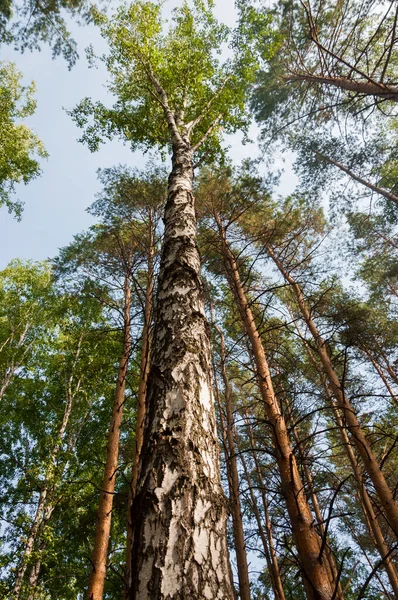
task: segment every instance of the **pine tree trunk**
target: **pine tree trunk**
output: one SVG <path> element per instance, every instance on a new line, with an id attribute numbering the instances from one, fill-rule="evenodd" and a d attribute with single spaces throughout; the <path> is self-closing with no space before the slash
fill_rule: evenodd
<path id="1" fill-rule="evenodd" d="M 129 487 L 129 491 L 127 513 L 127 532 L 124 598 L 128 598 L 128 591 L 131 586 L 131 571 L 133 528 L 132 519 L 132 506 L 137 484 L 138 468 L 143 440 L 145 413 L 145 401 L 150 360 L 150 337 L 154 279 L 154 257 L 155 253 L 154 228 L 152 210 L 150 210 L 149 229 L 149 240 L 147 270 L 147 283 L 145 293 L 144 316 L 144 322 L 142 334 L 142 341 L 140 371 L 140 378 L 137 396 L 135 449 L 131 483 Z"/>
<path id="2" fill-rule="evenodd" d="M 317 495 L 315 491 L 312 475 L 308 465 L 308 459 L 305 452 L 298 429 L 295 425 L 292 410 L 291 404 L 283 385 L 281 385 L 284 401 L 286 406 L 287 422 L 289 428 L 292 432 L 300 458 L 303 471 L 303 478 L 307 485 L 312 505 L 317 521 L 317 526 L 322 538 L 326 535 L 323 517 Z M 333 586 L 337 587 L 336 596 L 336 600 L 343 598 L 343 592 L 340 584 L 338 581 L 338 570 L 335 563 L 332 551 L 327 541 L 325 542 L 325 552 L 328 564 L 329 578 Z"/>
<path id="3" fill-rule="evenodd" d="M 296 73 L 288 77 L 288 80 L 293 81 L 308 81 L 309 83 L 313 83 L 333 86 L 345 90 L 361 94 L 373 96 L 398 102 L 398 90 L 397 86 L 389 86 L 377 82 L 369 81 L 357 81 L 343 77 L 336 76 L 332 77 Z"/>
<path id="4" fill-rule="evenodd" d="M 394 563 L 392 554 L 385 540 L 379 523 L 373 508 L 372 503 L 363 481 L 363 476 L 353 450 L 342 418 L 334 400 L 332 392 L 326 380 L 325 375 L 322 369 L 305 339 L 297 323 L 295 322 L 296 329 L 305 346 L 311 361 L 317 371 L 329 402 L 332 406 L 336 422 L 338 426 L 342 441 L 354 475 L 359 500 L 361 507 L 370 536 L 381 557 L 392 588 L 396 597 L 398 598 L 398 575 Z"/>
<path id="5" fill-rule="evenodd" d="M 285 596 L 282 584 L 277 557 L 273 540 L 272 529 L 265 489 L 260 466 L 255 449 L 252 429 L 247 414 L 246 425 L 248 429 L 251 448 L 251 453 L 255 462 L 258 483 L 260 488 L 265 517 L 266 532 L 264 530 L 254 491 L 250 475 L 243 452 L 240 457 L 249 489 L 253 510 L 257 523 L 258 529 L 262 542 L 275 600 L 285 600 Z"/>
<path id="6" fill-rule="evenodd" d="M 238 267 L 234 256 L 229 247 L 219 215 L 215 212 L 215 218 L 217 222 L 222 242 L 223 255 L 228 279 L 237 301 L 239 311 L 251 345 L 256 365 L 260 390 L 271 427 L 274 440 L 275 453 L 281 479 L 282 491 L 286 502 L 303 576 L 303 580 L 308 600 L 331 600 L 335 597 L 334 590 L 330 583 L 328 576 L 327 562 L 324 555 L 320 556 L 321 545 L 320 540 L 314 526 L 314 519 L 306 498 L 294 455 L 292 451 L 285 421 L 280 411 L 274 392 L 269 369 L 264 350 L 239 274 Z"/>
<path id="7" fill-rule="evenodd" d="M 394 382 L 394 383 L 398 385 L 398 376 L 397 374 L 392 367 L 385 352 L 379 349 L 381 355 L 383 359 L 387 369 L 387 371 Z"/>
<path id="8" fill-rule="evenodd" d="M 226 423 L 224 423 L 221 404 L 220 407 L 220 414 L 222 421 L 224 443 L 228 477 L 231 510 L 235 547 L 239 584 L 240 600 L 250 600 L 250 584 L 246 550 L 240 498 L 239 483 L 239 477 L 237 463 L 237 456 L 233 432 L 234 428 L 234 421 L 232 408 L 231 387 L 226 369 L 225 354 L 225 343 L 224 336 L 220 328 L 216 324 L 213 318 L 213 324 L 219 335 L 221 347 L 220 351 L 221 365 L 221 374 L 224 385 L 224 404 L 226 416 Z"/>
<path id="9" fill-rule="evenodd" d="M 209 328 L 204 311 L 204 296 L 200 273 L 200 259 L 196 242 L 196 222 L 192 189 L 192 153 L 188 142 L 175 140 L 173 144 L 172 171 L 169 178 L 168 195 L 165 211 L 165 231 L 156 303 L 156 314 L 146 401 L 146 414 L 136 493 L 132 510 L 133 535 L 131 600 L 179 600 L 183 598 L 232 600 L 234 596 L 230 578 L 226 532 L 227 509 L 219 474 L 219 452 L 211 380 Z"/>
<path id="10" fill-rule="evenodd" d="M 270 246 L 266 245 L 267 252 L 274 261 L 279 270 L 285 279 L 290 285 L 293 292 L 296 297 L 301 313 L 314 339 L 321 362 L 339 408 L 342 412 L 346 424 L 358 453 L 371 480 L 384 510 L 386 519 L 392 530 L 398 539 L 398 506 L 375 457 L 368 441 L 359 423 L 354 409 L 347 397 L 331 361 L 325 342 L 322 338 L 312 318 L 300 287 L 283 266 Z"/>
<path id="11" fill-rule="evenodd" d="M 113 500 L 118 463 L 120 434 L 125 396 L 126 379 L 131 348 L 130 331 L 131 294 L 129 276 L 130 278 L 129 268 L 126 273 L 124 287 L 124 311 L 123 344 L 122 354 L 120 358 L 114 400 L 107 444 L 105 469 L 101 488 L 101 492 L 97 514 L 96 527 L 92 563 L 87 595 L 89 600 L 102 600 L 106 574 L 107 554 L 111 527 Z"/>

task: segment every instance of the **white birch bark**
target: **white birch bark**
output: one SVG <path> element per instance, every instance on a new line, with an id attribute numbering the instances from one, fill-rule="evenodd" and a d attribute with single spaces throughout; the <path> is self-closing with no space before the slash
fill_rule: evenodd
<path id="1" fill-rule="evenodd" d="M 196 242 L 196 222 L 192 189 L 193 170 L 191 149 L 188 141 L 174 138 L 172 172 L 169 178 L 168 198 L 165 210 L 165 232 L 156 303 L 156 316 L 150 372 L 148 377 L 147 410 L 136 494 L 132 510 L 133 536 L 132 569 L 133 579 L 129 598 L 136 600 L 167 600 L 187 598 L 198 600 L 232 600 L 234 596 L 230 579 L 226 533 L 227 510 L 219 473 L 219 452 L 211 380 L 209 329 L 204 310 L 204 296 L 200 273 L 200 258 Z"/>

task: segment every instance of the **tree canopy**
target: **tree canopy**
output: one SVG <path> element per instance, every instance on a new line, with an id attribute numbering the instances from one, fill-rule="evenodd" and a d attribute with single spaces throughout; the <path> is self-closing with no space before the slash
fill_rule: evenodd
<path id="1" fill-rule="evenodd" d="M 182 0 L 172 7 L 163 2 L 141 0 L 105 6 L 65 1 L 6 3 L 0 6 L 0 40 L 22 51 L 48 45 L 72 66 L 78 57 L 71 17 L 99 30 L 102 42 L 88 46 L 85 54 L 107 90 L 105 98 L 87 97 L 66 110 L 88 153 L 122 144 L 132 151 L 128 165 L 98 163 L 98 190 L 80 195 L 92 221 L 48 258 L 38 261 L 15 258 L 0 271 L 0 595 L 9 600 L 153 600 L 175 600 L 190 596 L 196 600 L 390 600 L 398 596 L 398 394 L 397 301 L 398 291 L 397 83 L 396 79 L 398 3 L 373 0 L 236 1 L 234 26 L 215 16 L 231 8 L 225 1 Z M 25 85 L 16 63 L 0 62 L 0 204 L 20 220 L 19 187 L 41 175 L 46 149 L 28 122 L 36 107 L 34 83 Z M 61 156 L 66 175 L 72 178 L 66 156 Z M 246 143 L 248 158 L 238 159 Z"/>

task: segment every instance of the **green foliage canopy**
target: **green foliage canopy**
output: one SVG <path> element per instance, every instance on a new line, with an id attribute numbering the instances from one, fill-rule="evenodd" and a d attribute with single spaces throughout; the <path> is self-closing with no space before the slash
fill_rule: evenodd
<path id="1" fill-rule="evenodd" d="M 0 65 L 0 206 L 6 205 L 10 213 L 14 213 L 19 218 L 21 214 L 22 207 L 21 203 L 12 199 L 12 193 L 17 183 L 27 183 L 39 175 L 41 170 L 38 158 L 45 158 L 47 154 L 42 143 L 37 135 L 24 124 L 19 122 L 34 113 L 36 106 L 36 102 L 33 97 L 35 87 L 33 83 L 26 87 L 21 84 L 22 76 L 13 63 L 3 61 Z"/>
<path id="2" fill-rule="evenodd" d="M 261 60 L 244 28 L 234 32 L 224 25 L 217 22 L 212 13 L 213 3 L 197 0 L 190 7 L 187 2 L 174 10 L 170 24 L 162 16 L 162 4 L 137 0 L 129 5 L 119 8 L 111 19 L 99 14 L 97 18 L 103 37 L 109 42 L 110 54 L 102 57 L 110 75 L 109 89 L 116 96 L 116 102 L 111 109 L 86 97 L 71 113 L 76 123 L 85 130 L 82 139 L 92 151 L 96 151 L 102 141 L 117 136 L 130 144 L 133 150 L 137 148 L 166 150 L 175 136 L 186 136 L 192 148 L 200 153 L 202 159 L 209 160 L 222 153 L 222 132 L 231 133 L 241 130 L 246 133 L 250 120 L 247 104 L 248 96 Z M 268 16 L 263 23 L 264 28 L 268 26 Z M 233 55 L 222 60 L 226 53 Z"/>

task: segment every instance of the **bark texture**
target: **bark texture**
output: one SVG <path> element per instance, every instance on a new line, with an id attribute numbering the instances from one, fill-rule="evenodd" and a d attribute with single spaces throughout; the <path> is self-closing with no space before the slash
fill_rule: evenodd
<path id="1" fill-rule="evenodd" d="M 325 343 L 318 330 L 310 312 L 301 289 L 297 283 L 285 268 L 270 246 L 266 245 L 267 252 L 274 261 L 279 270 L 285 279 L 290 285 L 293 292 L 296 297 L 300 311 L 314 339 L 319 357 L 333 394 L 342 413 L 344 421 L 365 468 L 375 488 L 378 497 L 383 508 L 386 519 L 394 534 L 398 539 L 398 505 L 380 467 L 376 458 L 358 420 L 354 409 L 345 393 L 338 376 L 334 368 Z"/>
<path id="2" fill-rule="evenodd" d="M 318 530 L 322 538 L 325 542 L 324 546 L 325 555 L 327 559 L 328 573 L 330 582 L 336 589 L 336 600 L 343 598 L 343 592 L 338 577 L 338 570 L 334 560 L 333 554 L 327 540 L 327 533 L 325 525 L 325 520 L 323 516 L 315 489 L 313 478 L 308 463 L 308 457 L 301 439 L 300 434 L 295 424 L 293 413 L 290 401 L 282 384 L 281 389 L 283 396 L 285 407 L 285 413 L 287 417 L 287 423 L 292 433 L 299 456 L 303 471 L 303 477 L 308 489 L 308 493 L 316 517 Z"/>
<path id="3" fill-rule="evenodd" d="M 108 548 L 111 525 L 113 501 L 118 463 L 120 434 L 125 396 L 126 379 L 131 347 L 130 331 L 131 293 L 128 271 L 125 278 L 124 293 L 124 307 L 123 348 L 119 363 L 118 373 L 110 426 L 108 434 L 106 461 L 97 515 L 96 528 L 93 553 L 91 561 L 92 565 L 87 594 L 89 600 L 102 600 L 106 574 L 106 568 Z"/>
<path id="4" fill-rule="evenodd" d="M 236 298 L 241 318 L 249 338 L 255 360 L 261 395 L 263 399 L 267 417 L 272 429 L 276 458 L 281 479 L 282 490 L 286 503 L 301 567 L 304 584 L 308 600 L 331 600 L 335 597 L 335 590 L 331 584 L 328 575 L 328 566 L 324 554 L 322 556 L 320 539 L 315 529 L 315 522 L 306 498 L 295 457 L 292 451 L 286 424 L 277 402 L 272 384 L 269 367 L 259 333 L 241 281 L 237 263 L 227 241 L 219 214 L 214 214 L 219 229 L 228 280 Z"/>
<path id="5" fill-rule="evenodd" d="M 226 532 L 227 507 L 219 477 L 219 452 L 211 380 L 209 328 L 204 311 L 203 288 L 200 276 L 200 258 L 196 242 L 196 222 L 192 189 L 192 151 L 188 143 L 175 134 L 173 145 L 172 171 L 169 178 L 168 197 L 165 209 L 165 230 L 156 303 L 156 315 L 152 346 L 152 356 L 147 388 L 145 425 L 136 492 L 132 509 L 133 537 L 132 560 L 132 583 L 129 596 L 132 600 L 173 600 L 188 598 L 199 600 L 232 600 L 234 596 L 230 578 Z"/>

